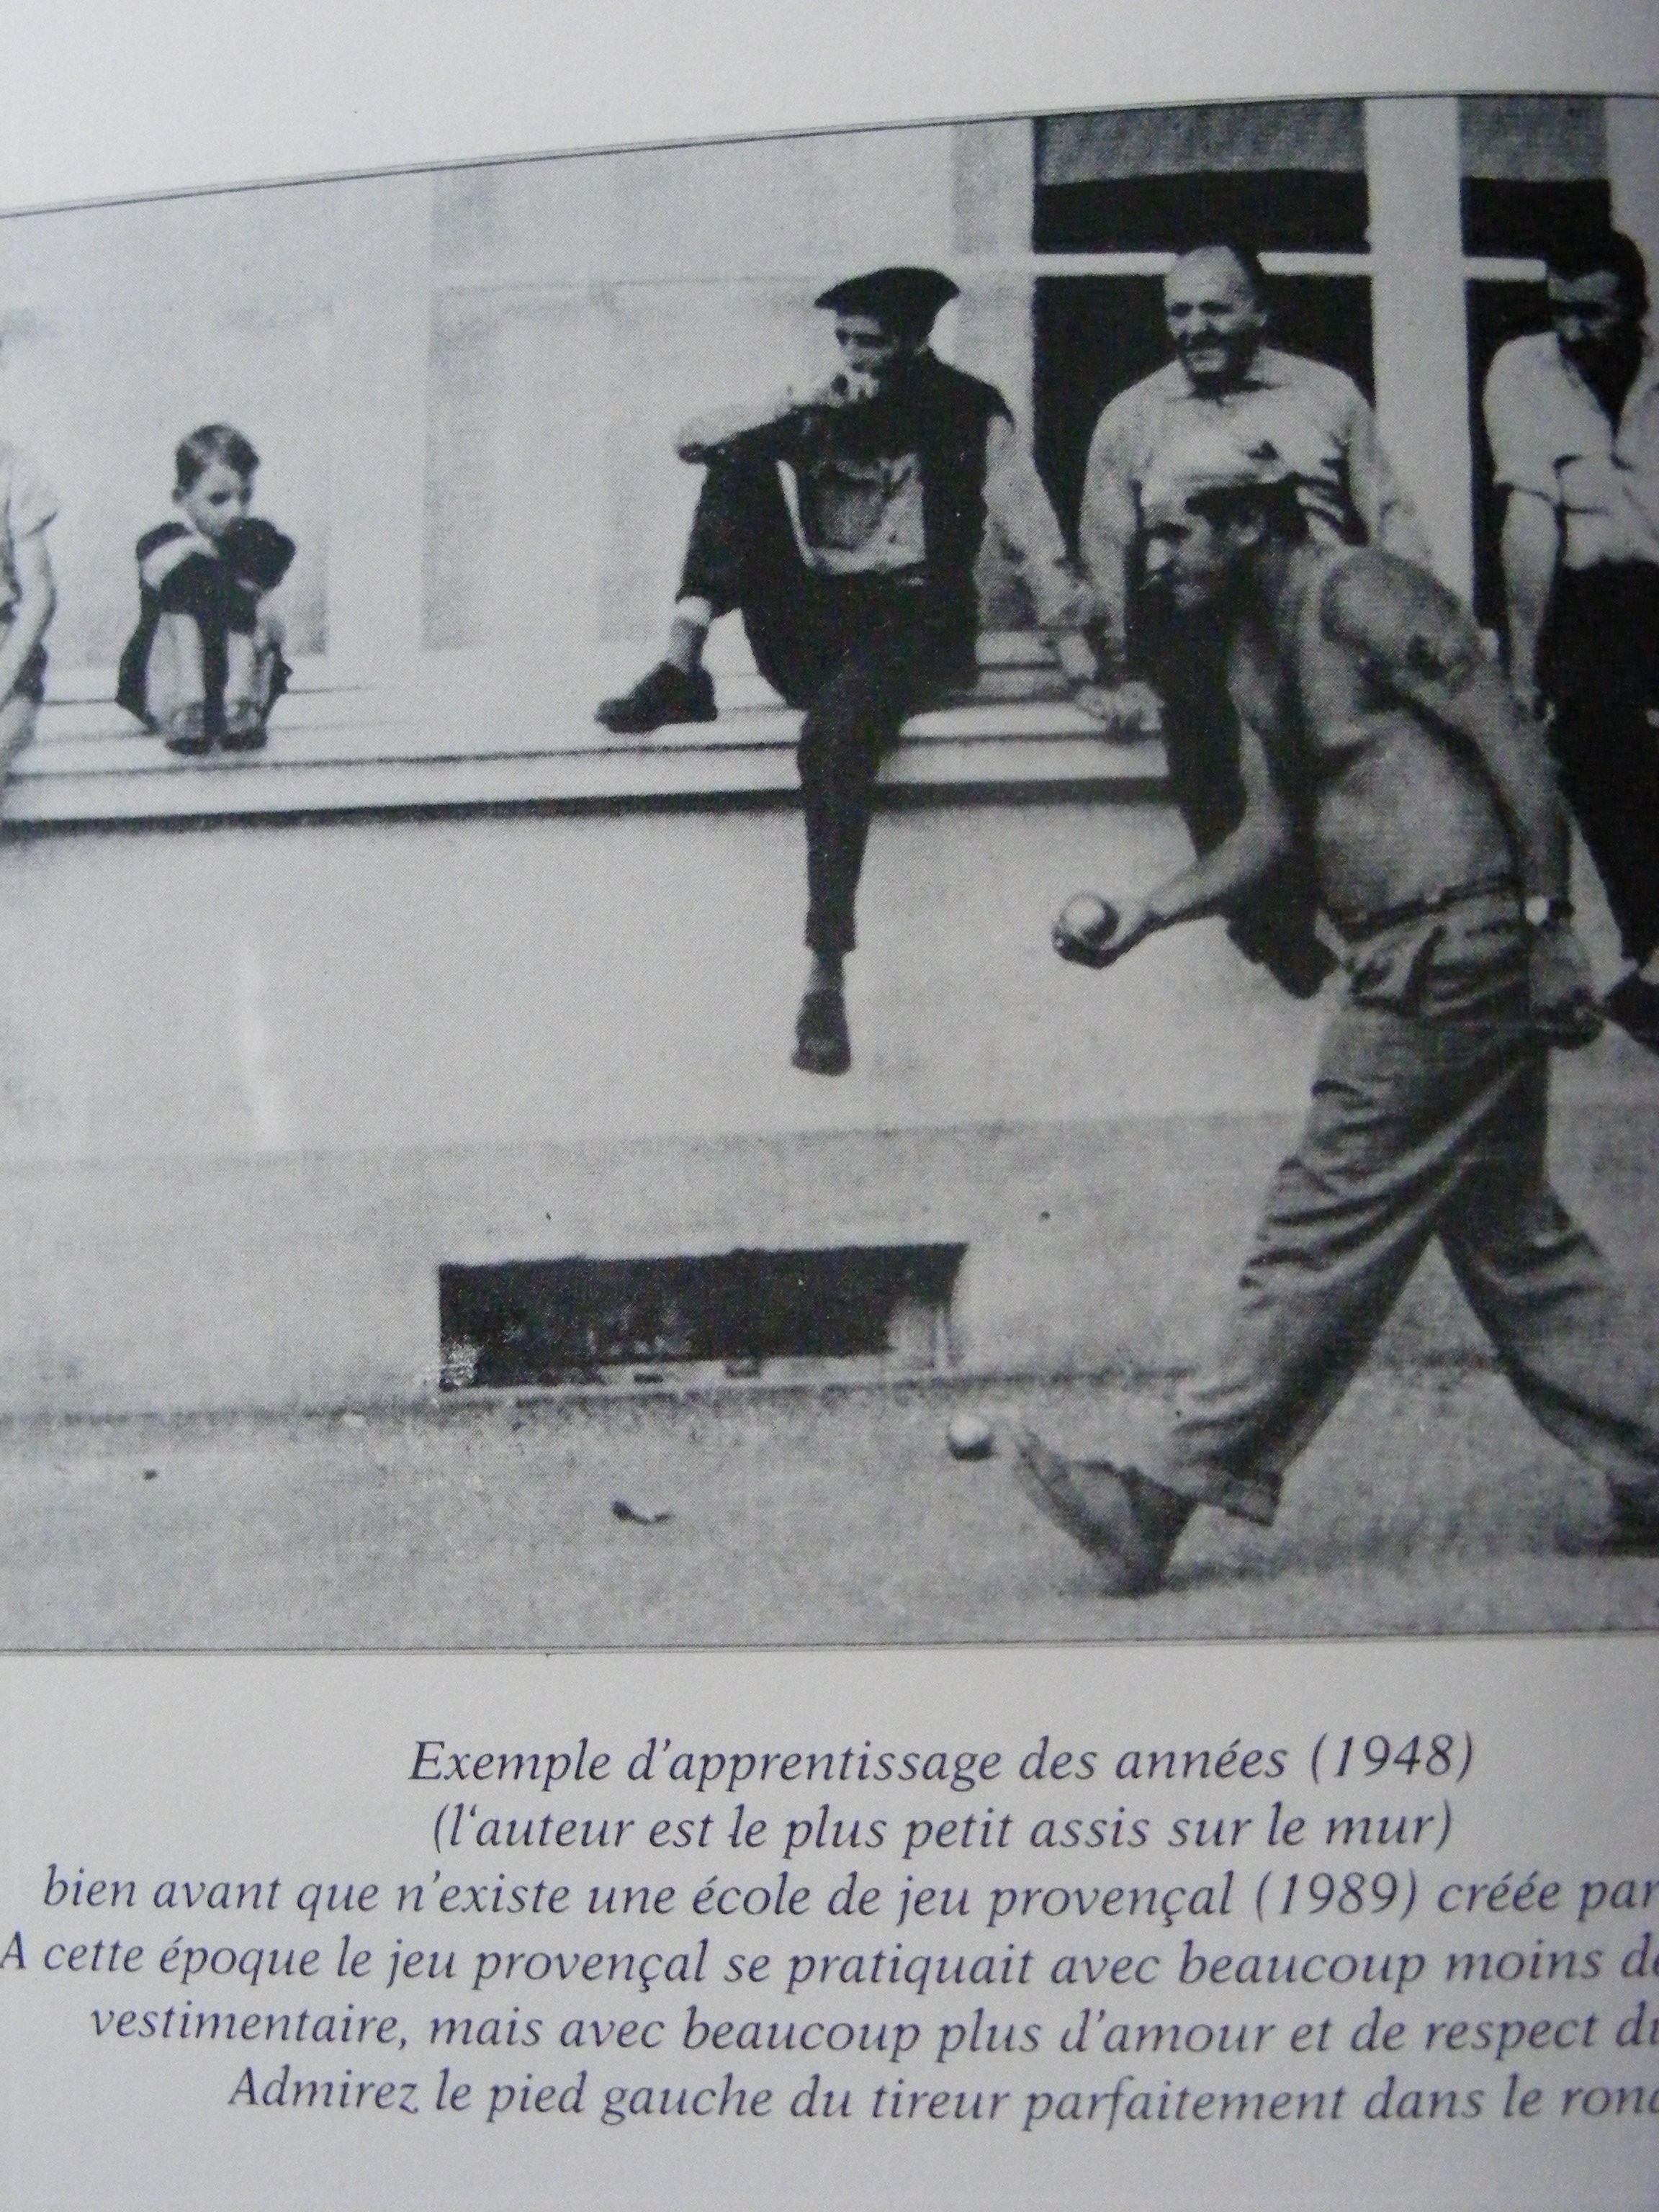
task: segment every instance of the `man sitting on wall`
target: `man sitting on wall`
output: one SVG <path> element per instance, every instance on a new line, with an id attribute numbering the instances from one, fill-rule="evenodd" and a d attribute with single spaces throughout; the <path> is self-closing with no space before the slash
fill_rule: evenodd
<path id="1" fill-rule="evenodd" d="M 706 464 L 665 658 L 626 695 L 601 702 L 597 719 L 619 734 L 714 720 L 717 708 L 702 653 L 713 621 L 739 611 L 759 671 L 789 704 L 806 709 L 797 750 L 806 827 L 810 969 L 797 1021 L 794 1066 L 812 1073 L 839 1074 L 851 1064 L 843 994 L 843 959 L 854 945 L 854 908 L 878 767 L 907 717 L 945 692 L 973 683 L 978 613 L 974 569 L 988 520 L 1026 580 L 1038 618 L 1056 635 L 1062 667 L 1078 681 L 1093 677 L 1094 654 L 1079 632 L 1090 611 L 1042 485 L 999 392 L 939 361 L 927 344 L 934 320 L 957 288 L 933 269 L 890 266 L 836 284 L 815 302 L 833 315 L 842 368 L 823 388 L 764 409 L 696 421 L 676 441 L 683 459 Z"/>
<path id="2" fill-rule="evenodd" d="M 1222 428 L 1245 442 L 1269 439 L 1292 472 L 1310 533 L 1319 544 L 1370 543 L 1426 566 L 1430 550 L 1381 445 L 1371 410 L 1352 379 L 1332 367 L 1267 346 L 1264 281 L 1256 255 L 1237 244 L 1214 243 L 1183 254 L 1164 280 L 1164 314 L 1176 359 L 1115 398 L 1102 414 L 1090 447 L 1079 522 L 1079 552 L 1100 606 L 1108 660 L 1132 653 L 1163 698 L 1164 740 L 1173 793 L 1199 854 L 1209 852 L 1234 828 L 1243 810 L 1236 717 L 1226 696 L 1224 648 L 1212 625 L 1187 623 L 1172 630 L 1152 597 L 1138 592 L 1144 483 L 1162 458 L 1203 428 Z M 1275 882 L 1243 896 L 1228 916 L 1233 941 L 1297 997 L 1316 993 L 1333 963 L 1311 929 L 1315 902 L 1304 858 L 1290 855 Z"/>

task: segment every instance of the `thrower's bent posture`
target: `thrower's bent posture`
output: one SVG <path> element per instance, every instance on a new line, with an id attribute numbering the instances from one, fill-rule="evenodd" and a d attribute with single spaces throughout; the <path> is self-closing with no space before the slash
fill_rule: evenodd
<path id="1" fill-rule="evenodd" d="M 1149 564 L 1183 611 L 1214 605 L 1231 635 L 1229 682 L 1240 715 L 1246 810 L 1226 842 L 1121 914 L 1110 938 L 1088 942 L 1056 926 L 1061 956 L 1103 968 L 1157 928 L 1224 908 L 1301 836 L 1311 842 L 1321 902 L 1350 945 L 1350 992 L 1325 1034 L 1308 1123 L 1273 1183 L 1213 1370 L 1186 1393 L 1172 1424 L 1136 1468 L 1064 1462 L 1027 1437 L 1021 1470 L 1032 1498 L 1098 1557 L 1107 1588 L 1121 1594 L 1154 1587 L 1195 1504 L 1211 1504 L 1258 1522 L 1273 1519 L 1285 1473 L 1340 1398 L 1431 1238 L 1437 1236 L 1519 1395 L 1540 1422 L 1606 1476 L 1613 1503 L 1610 1548 L 1659 1546 L 1659 1361 L 1650 1332 L 1549 1188 L 1545 1164 L 1548 1046 L 1588 1042 L 1599 1027 L 1583 958 L 1568 924 L 1566 827 L 1541 735 L 1519 717 L 1467 613 L 1426 572 L 1380 550 L 1321 548 L 1311 542 L 1277 457 L 1210 438 L 1173 457 L 1148 495 Z"/>

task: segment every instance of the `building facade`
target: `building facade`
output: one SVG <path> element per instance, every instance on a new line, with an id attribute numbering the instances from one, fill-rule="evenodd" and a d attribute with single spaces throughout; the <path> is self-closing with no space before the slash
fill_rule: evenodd
<path id="1" fill-rule="evenodd" d="M 1263 251 L 1281 341 L 1338 362 L 1367 389 L 1447 580 L 1494 609 L 1478 388 L 1496 343 L 1541 316 L 1540 249 L 1565 212 L 1597 206 L 1659 252 L 1659 104 L 1631 100 L 1484 98 L 1319 101 L 1069 116 L 564 157 L 16 216 L 2 224 L 4 410 L 16 439 L 44 460 L 64 499 L 53 540 L 61 588 L 52 656 L 60 678 L 112 666 L 132 615 L 131 542 L 167 510 L 172 444 L 198 421 L 232 420 L 264 455 L 258 500 L 301 544 L 286 596 L 293 643 L 344 679 L 420 701 L 474 689 L 526 703 L 629 663 L 662 623 L 697 482 L 670 449 L 675 422 L 700 408 L 810 375 L 827 350 L 811 294 L 840 272 L 891 258 L 939 262 L 963 285 L 938 336 L 941 350 L 1001 385 L 1033 439 L 1064 520 L 1073 520 L 1086 435 L 1103 400 L 1164 356 L 1156 286 L 1172 252 L 1206 235 L 1240 234 Z M 1017 627 L 1022 610 L 994 572 L 985 579 L 994 620 Z"/>
<path id="2" fill-rule="evenodd" d="M 1008 693 L 988 683 L 972 741 L 939 741 L 871 845 L 851 987 L 858 1057 L 844 1083 L 816 1085 L 787 1063 L 799 971 L 800 860 L 787 727 L 750 744 L 737 730 L 741 642 L 716 634 L 722 720 L 608 758 L 592 708 L 658 649 L 699 479 L 671 442 L 684 416 L 827 368 L 831 336 L 810 299 L 837 275 L 890 260 L 937 262 L 962 284 L 936 343 L 1008 395 L 1069 529 L 1098 407 L 1164 356 L 1158 281 L 1176 250 L 1230 231 L 1261 247 L 1282 341 L 1339 362 L 1367 390 L 1445 579 L 1498 618 L 1479 386 L 1497 343 L 1543 319 L 1540 252 L 1557 224 L 1607 213 L 1659 256 L 1659 102 L 1411 99 L 1062 116 L 507 162 L 20 215 L 0 220 L 0 420 L 58 489 L 48 709 L 9 787 L 0 873 L 0 1414 L 325 1405 L 422 1397 L 439 1386 L 444 1270 L 592 1256 L 948 1243 L 967 1249 L 954 1326 L 967 1359 L 1049 1372 L 1103 1358 L 1140 1368 L 1194 1357 L 1231 1273 L 1255 1193 L 1303 1104 L 1318 1021 L 1231 952 L 1220 927 L 1173 933 L 1101 989 L 1052 958 L 1048 919 L 1079 882 L 1132 890 L 1180 862 L 1181 825 L 1094 726 L 1054 740 L 1040 788 L 1030 726 L 997 751 Z M 183 764 L 112 705 L 115 660 L 136 614 L 133 541 L 167 515 L 175 441 L 210 419 L 235 422 L 264 456 L 257 503 L 300 542 L 283 594 L 297 680 L 264 756 Z M 1638 1267 L 1654 1136 L 1650 1065 L 1614 1042 L 1561 1071 L 1557 1127 L 1573 1206 Z M 1463 1349 L 1450 1284 L 1430 1281 L 1413 1342 Z M 1013 582 L 988 557 L 981 580 L 994 629 L 1029 620 Z M 1601 943 L 1594 879 L 1581 870 L 1586 927 Z"/>

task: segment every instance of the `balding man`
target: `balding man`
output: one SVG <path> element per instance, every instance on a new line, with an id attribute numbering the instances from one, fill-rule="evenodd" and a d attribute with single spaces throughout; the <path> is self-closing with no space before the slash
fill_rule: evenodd
<path id="1" fill-rule="evenodd" d="M 1160 593 L 1141 590 L 1142 490 L 1158 460 L 1205 428 L 1221 428 L 1247 445 L 1268 441 L 1292 474 L 1311 537 L 1318 544 L 1370 544 L 1427 566 L 1429 548 L 1379 441 L 1373 412 L 1352 380 L 1333 367 L 1269 347 L 1262 275 L 1255 255 L 1239 245 L 1214 243 L 1182 255 L 1164 281 L 1164 312 L 1176 359 L 1114 399 L 1101 416 L 1090 447 L 1079 523 L 1079 551 L 1099 606 L 1107 659 L 1132 657 L 1161 693 L 1172 793 L 1199 854 L 1211 851 L 1235 826 L 1243 810 L 1236 719 L 1227 700 L 1221 644 L 1210 626 L 1172 623 Z M 1230 934 L 1246 956 L 1263 963 L 1294 995 L 1311 996 L 1330 969 L 1331 958 L 1312 933 L 1313 904 L 1304 860 L 1291 855 L 1276 882 L 1245 896 L 1230 915 Z"/>
<path id="2" fill-rule="evenodd" d="M 1606 1549 L 1659 1551 L 1659 1347 L 1651 1325 L 1552 1193 L 1546 1171 L 1548 1045 L 1585 1043 L 1601 1025 L 1566 907 L 1567 826 L 1540 730 L 1517 714 L 1468 612 L 1425 571 L 1375 550 L 1324 546 L 1313 539 L 1297 483 L 1267 450 L 1249 454 L 1214 434 L 1169 458 L 1143 489 L 1148 562 L 1184 620 L 1209 610 L 1226 642 L 1247 803 L 1234 834 L 1191 867 L 1121 908 L 1109 937 L 1081 939 L 1063 918 L 1054 935 L 1062 957 L 1107 968 L 1154 931 L 1223 908 L 1300 840 L 1311 853 L 1320 902 L 1350 946 L 1350 993 L 1326 1030 L 1308 1122 L 1273 1186 L 1212 1370 L 1186 1392 L 1176 1419 L 1134 1455 L 1073 1465 L 1029 1435 L 1020 1441 L 1021 1477 L 1035 1502 L 1097 1558 L 1107 1591 L 1127 1595 L 1155 1588 L 1194 1506 L 1206 1503 L 1256 1523 L 1273 1519 L 1284 1474 L 1339 1400 L 1431 1239 L 1437 1238 L 1514 1386 L 1539 1422 L 1605 1475 L 1613 1506 Z"/>

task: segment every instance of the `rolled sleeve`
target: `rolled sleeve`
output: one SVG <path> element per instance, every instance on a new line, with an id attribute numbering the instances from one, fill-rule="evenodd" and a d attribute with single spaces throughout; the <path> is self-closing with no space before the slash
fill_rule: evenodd
<path id="1" fill-rule="evenodd" d="M 1133 419 L 1121 401 L 1115 401 L 1103 413 L 1091 439 L 1087 459 L 1079 527 L 1079 553 L 1101 615 L 1121 645 L 1126 632 L 1128 562 L 1140 527 L 1135 482 L 1139 466 L 1133 449 Z"/>
<path id="2" fill-rule="evenodd" d="M 986 437 L 985 495 L 988 515 L 1005 550 L 1028 586 L 1039 622 L 1048 629 L 1079 629 L 1091 617 L 1092 598 L 1071 564 L 1062 535 L 1042 480 L 1012 421 L 1000 414 L 992 419 Z"/>
<path id="3" fill-rule="evenodd" d="M 1345 435 L 1349 501 L 1369 542 L 1399 557 L 1427 568 L 1431 565 L 1431 550 L 1410 500 L 1399 482 L 1379 434 L 1375 415 L 1363 396 L 1355 390 Z"/>
<path id="4" fill-rule="evenodd" d="M 1525 357 L 1507 348 L 1499 353 L 1489 372 L 1483 398 L 1483 415 L 1493 457 L 1496 483 L 1499 489 L 1532 493 L 1556 505 L 1559 497 L 1555 464 L 1538 394 L 1529 392 Z"/>

